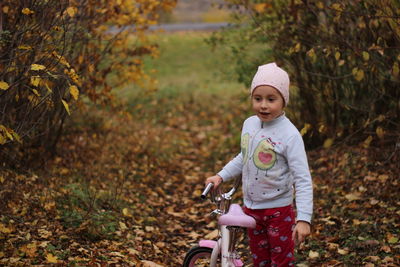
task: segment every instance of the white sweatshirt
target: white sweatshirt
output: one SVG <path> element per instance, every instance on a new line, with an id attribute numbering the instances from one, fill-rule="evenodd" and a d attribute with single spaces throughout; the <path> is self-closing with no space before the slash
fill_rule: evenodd
<path id="1" fill-rule="evenodd" d="M 232 160 L 217 174 L 223 178 L 223 181 L 227 181 L 237 176 L 242 175 L 242 186 L 245 206 L 251 209 L 262 209 L 282 207 L 287 206 L 293 203 L 294 190 L 295 194 L 297 213 L 297 220 L 305 221 L 310 223 L 313 210 L 313 197 L 312 180 L 309 170 L 308 163 L 303 141 L 299 132 L 286 116 L 282 115 L 270 122 L 262 122 L 257 116 L 253 116 L 247 119 L 243 125 L 241 139 L 241 152 Z"/>

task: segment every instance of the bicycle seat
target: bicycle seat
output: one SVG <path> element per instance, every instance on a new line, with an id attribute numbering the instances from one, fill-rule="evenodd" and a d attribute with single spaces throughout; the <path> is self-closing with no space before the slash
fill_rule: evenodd
<path id="1" fill-rule="evenodd" d="M 238 204 L 232 204 L 229 209 L 228 213 L 225 214 L 221 216 L 218 220 L 220 225 L 238 226 L 248 228 L 254 228 L 256 227 L 256 223 L 254 218 L 245 214 L 242 209 Z"/>

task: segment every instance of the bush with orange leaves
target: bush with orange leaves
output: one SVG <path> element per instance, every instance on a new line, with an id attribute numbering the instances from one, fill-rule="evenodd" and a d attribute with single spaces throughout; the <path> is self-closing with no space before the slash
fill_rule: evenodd
<path id="1" fill-rule="evenodd" d="M 146 76 L 143 71 L 142 57 L 146 54 L 156 53 L 157 48 L 146 40 L 146 33 L 150 25 L 156 24 L 161 13 L 170 11 L 176 5 L 176 0 L 109 0 L 105 1 L 83 0 L 40 0 L 36 1 L 20 0 L 3 0 L 0 4 L 0 143 L 2 149 L 2 157 L 11 158 L 15 156 L 15 147 L 26 148 L 34 144 L 42 148 L 53 149 L 61 132 L 65 120 L 75 107 L 87 102 L 99 103 L 109 105 L 112 101 L 112 89 L 127 83 L 140 83 Z M 118 78 L 110 79 L 110 73 L 118 73 Z M 132 45 L 132 39 L 137 41 Z"/>

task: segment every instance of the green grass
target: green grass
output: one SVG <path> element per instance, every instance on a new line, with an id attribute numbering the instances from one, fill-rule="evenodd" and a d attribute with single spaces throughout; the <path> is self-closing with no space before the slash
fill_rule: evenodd
<path id="1" fill-rule="evenodd" d="M 244 91 L 244 86 L 238 82 L 234 69 L 233 59 L 229 56 L 229 52 L 224 48 L 218 48 L 213 50 L 211 46 L 206 43 L 205 39 L 209 38 L 212 33 L 202 32 L 180 32 L 176 33 L 162 33 L 151 36 L 152 40 L 159 45 L 159 50 L 160 54 L 158 58 L 153 58 L 149 57 L 145 58 L 145 72 L 154 77 L 158 80 L 158 86 L 156 96 L 163 98 L 166 97 L 178 97 L 185 94 L 202 95 L 216 95 L 214 94 L 230 96 L 236 94 L 242 90 Z M 136 102 L 137 98 L 144 89 L 140 88 L 136 85 L 132 85 L 120 90 L 119 95 L 126 99 L 130 99 Z"/>

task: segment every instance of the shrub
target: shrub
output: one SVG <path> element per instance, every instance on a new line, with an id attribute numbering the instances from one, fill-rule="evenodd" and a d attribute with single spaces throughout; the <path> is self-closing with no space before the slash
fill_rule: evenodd
<path id="1" fill-rule="evenodd" d="M 81 106 L 88 101 L 108 105 L 114 100 L 111 91 L 116 86 L 121 86 L 127 83 L 138 83 L 143 79 L 148 79 L 142 68 L 142 55 L 156 53 L 156 47 L 146 41 L 145 32 L 148 26 L 157 22 L 160 10 L 169 10 L 175 5 L 175 0 L 162 1 L 146 0 L 137 1 L 123 0 L 96 1 L 92 0 L 79 1 L 55 0 L 24 1 L 5 0 L 0 3 L 0 143 L 2 147 L 3 156 L 10 157 L 16 154 L 11 151 L 18 141 L 26 147 L 34 143 L 41 147 L 53 149 L 62 130 L 66 116 L 71 113 L 73 106 Z M 118 73 L 118 79 L 111 79 L 111 73 Z M 131 36 L 139 40 L 132 45 Z"/>
<path id="2" fill-rule="evenodd" d="M 268 48 L 272 48 L 272 58 L 289 71 L 292 83 L 292 99 L 289 106 L 298 126 L 305 126 L 303 132 L 307 132 L 308 142 L 319 146 L 325 139 L 327 147 L 335 139 L 359 141 L 360 137 L 367 138 L 364 145 L 368 145 L 371 141 L 380 139 L 391 142 L 398 138 L 400 115 L 399 67 L 400 61 L 400 33 L 399 20 L 400 10 L 398 1 L 390 0 L 355 1 L 347 0 L 282 1 L 278 0 L 258 1 L 231 0 L 230 3 L 240 6 L 237 18 L 250 17 L 247 28 L 238 32 L 236 36 L 240 41 L 233 45 L 233 51 L 237 54 L 246 50 L 246 43 L 258 43 L 264 45 L 251 57 L 238 58 L 238 69 L 251 78 L 258 65 L 267 63 L 265 53 Z"/>

